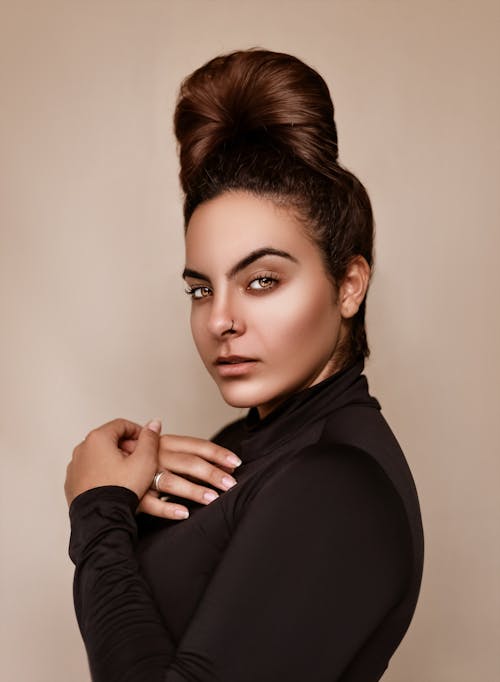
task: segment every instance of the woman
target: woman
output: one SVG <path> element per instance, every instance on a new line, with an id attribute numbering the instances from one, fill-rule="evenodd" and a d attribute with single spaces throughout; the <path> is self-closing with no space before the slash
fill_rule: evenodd
<path id="1" fill-rule="evenodd" d="M 70 555 L 76 566 L 74 590 L 75 607 L 94 680 L 275 682 L 316 681 L 370 682 L 379 680 L 411 621 L 420 588 L 423 560 L 423 539 L 418 499 L 407 463 L 362 373 L 368 350 L 364 321 L 366 295 L 372 267 L 373 222 L 369 199 L 361 183 L 337 162 L 337 140 L 332 104 L 326 84 L 314 70 L 288 54 L 250 49 L 215 58 L 193 73 L 182 85 L 175 115 L 175 130 L 180 145 L 181 181 L 185 194 L 186 290 L 192 301 L 191 329 L 199 354 L 227 404 L 250 408 L 247 416 L 226 426 L 210 441 L 160 434 L 157 420 L 147 428 L 119 419 L 92 431 L 74 451 L 65 486 L 72 525 Z"/>

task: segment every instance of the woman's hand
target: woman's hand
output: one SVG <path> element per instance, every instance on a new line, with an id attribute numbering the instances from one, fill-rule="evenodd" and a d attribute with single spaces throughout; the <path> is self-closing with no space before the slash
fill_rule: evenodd
<path id="1" fill-rule="evenodd" d="M 156 516 L 173 519 L 186 518 L 188 510 L 184 505 L 161 500 L 160 496 L 173 496 L 207 505 L 219 496 L 214 489 L 204 484 L 208 484 L 220 490 L 227 490 L 236 484 L 236 480 L 230 475 L 242 461 L 229 450 L 210 441 L 199 438 L 166 434 L 161 436 L 158 457 L 158 472 L 163 471 L 159 484 L 161 493 L 155 490 L 149 490 L 141 500 L 138 510 Z M 120 447 L 131 455 L 137 446 L 137 441 L 131 439 L 123 442 Z"/>
<path id="2" fill-rule="evenodd" d="M 153 420 L 144 427 L 123 419 L 115 419 L 91 431 L 82 443 L 75 447 L 71 461 L 68 466 L 65 487 L 66 498 L 69 506 L 76 496 L 92 488 L 109 485 L 122 486 L 130 489 L 141 499 L 149 488 L 158 466 L 158 458 L 161 424 L 160 420 Z M 136 445 L 132 455 L 123 449 L 123 442 L 133 438 Z"/>

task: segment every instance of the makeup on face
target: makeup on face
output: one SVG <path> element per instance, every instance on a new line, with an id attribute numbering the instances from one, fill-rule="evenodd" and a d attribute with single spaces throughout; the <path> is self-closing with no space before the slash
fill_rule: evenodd
<path id="1" fill-rule="evenodd" d="M 218 386 L 225 401 L 237 407 L 257 406 L 262 417 L 291 393 L 318 382 L 333 372 L 332 355 L 338 341 L 340 326 L 340 314 L 336 305 L 334 287 L 327 275 L 319 248 L 312 242 L 293 213 L 267 199 L 242 192 L 230 192 L 197 206 L 186 231 L 186 267 L 183 273 L 191 300 L 191 327 L 194 341 L 203 362 Z"/>

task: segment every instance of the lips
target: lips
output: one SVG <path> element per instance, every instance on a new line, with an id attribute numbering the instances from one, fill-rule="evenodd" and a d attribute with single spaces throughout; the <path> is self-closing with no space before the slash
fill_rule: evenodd
<path id="1" fill-rule="evenodd" d="M 215 364 L 218 365 L 224 365 L 237 364 L 249 362 L 255 362 L 255 359 L 247 357 L 234 355 L 227 356 L 220 356 L 216 359 Z"/>
<path id="2" fill-rule="evenodd" d="M 230 380 L 236 380 L 245 378 L 253 375 L 255 369 L 258 365 L 258 361 L 252 358 L 234 355 L 228 355 L 226 356 L 219 356 L 214 364 L 219 377 Z"/>

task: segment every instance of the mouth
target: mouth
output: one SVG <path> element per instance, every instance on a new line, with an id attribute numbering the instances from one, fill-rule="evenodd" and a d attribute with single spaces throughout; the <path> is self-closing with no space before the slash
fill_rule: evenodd
<path id="1" fill-rule="evenodd" d="M 255 367 L 258 361 L 256 359 L 240 356 L 232 355 L 230 356 L 219 356 L 214 363 L 218 371 L 221 376 L 240 376 L 248 373 Z"/>
<path id="2" fill-rule="evenodd" d="M 242 356 L 231 355 L 229 356 L 220 356 L 216 359 L 215 364 L 218 365 L 228 365 L 239 364 L 247 362 L 255 362 L 255 359 Z"/>

